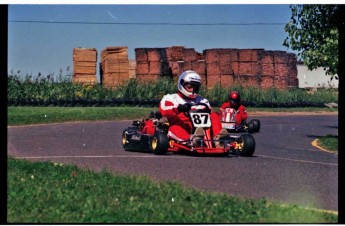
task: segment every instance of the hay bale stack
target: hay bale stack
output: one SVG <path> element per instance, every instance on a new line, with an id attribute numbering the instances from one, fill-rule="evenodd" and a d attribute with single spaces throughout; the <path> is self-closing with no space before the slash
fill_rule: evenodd
<path id="1" fill-rule="evenodd" d="M 205 58 L 206 65 L 207 85 L 208 88 L 212 88 L 217 85 L 222 86 L 220 87 L 225 87 L 233 85 L 235 76 L 239 74 L 239 50 L 235 49 L 227 48 L 228 49 L 220 48 L 215 49 L 207 49 L 203 51 Z"/>
<path id="2" fill-rule="evenodd" d="M 278 89 L 285 89 L 289 87 L 298 87 L 297 68 L 297 59 L 295 53 L 288 53 L 284 51 L 264 51 L 263 56 L 261 60 L 262 70 L 261 85 L 260 85 L 263 89 L 274 87 Z"/>
<path id="3" fill-rule="evenodd" d="M 73 79 L 73 83 L 78 83 L 82 84 L 91 85 L 97 83 L 96 73 L 97 55 L 97 50 L 94 48 L 74 48 L 73 51 L 73 64 L 74 68 Z"/>
<path id="4" fill-rule="evenodd" d="M 170 75 L 170 69 L 167 54 L 168 54 L 166 48 L 135 48 L 136 62 L 136 77 L 139 82 L 148 82 L 156 80 L 161 77 Z"/>
<path id="5" fill-rule="evenodd" d="M 101 61 L 100 65 L 101 71 L 101 82 L 104 87 L 115 87 L 123 85 L 127 83 L 129 79 L 129 71 L 130 69 L 128 57 L 128 47 L 124 46 L 116 46 L 114 47 L 106 47 L 101 53 Z"/>

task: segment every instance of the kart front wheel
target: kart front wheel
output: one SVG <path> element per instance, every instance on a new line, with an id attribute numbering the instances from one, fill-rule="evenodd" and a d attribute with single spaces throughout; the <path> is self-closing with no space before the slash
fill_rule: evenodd
<path id="1" fill-rule="evenodd" d="M 162 155 L 166 154 L 167 151 L 169 146 L 169 140 L 166 134 L 161 132 L 156 132 L 152 138 L 150 147 L 153 153 L 157 155 Z"/>
<path id="2" fill-rule="evenodd" d="M 240 137 L 239 142 L 238 140 L 239 146 L 240 146 L 238 151 L 240 156 L 244 156 L 249 157 L 253 155 L 255 150 L 255 141 L 252 135 L 250 134 L 242 134 Z"/>
<path id="3" fill-rule="evenodd" d="M 128 139 L 127 130 L 124 130 L 122 134 L 122 143 L 123 147 L 125 150 L 126 151 L 130 151 L 127 146 L 128 142 Z"/>
<path id="4" fill-rule="evenodd" d="M 257 119 L 252 119 L 251 122 L 253 123 L 254 127 L 254 132 L 259 132 L 260 130 L 260 121 Z"/>

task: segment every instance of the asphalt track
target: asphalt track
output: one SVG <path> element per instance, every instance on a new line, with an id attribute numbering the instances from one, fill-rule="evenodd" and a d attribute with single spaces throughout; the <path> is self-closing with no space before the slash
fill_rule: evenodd
<path id="1" fill-rule="evenodd" d="M 61 162 L 65 164 L 75 164 L 83 168 L 87 168 L 99 171 L 104 169 L 115 173 L 137 175 L 147 175 L 155 180 L 164 181 L 178 181 L 188 186 L 203 190 L 227 193 L 233 195 L 250 198 L 265 198 L 269 200 L 300 205 L 310 208 L 338 211 L 338 155 L 324 151 L 312 145 L 312 142 L 320 136 L 331 134 L 338 135 L 338 115 L 302 115 L 288 116 L 282 115 L 280 116 L 256 116 L 261 122 L 261 132 L 254 135 L 256 142 L 256 150 L 253 157 L 228 157 L 220 156 L 200 157 L 176 154 L 170 154 L 159 156 L 148 153 L 132 152 L 125 152 L 121 144 L 121 136 L 123 129 L 131 125 L 132 121 L 102 122 L 84 122 L 8 127 L 8 155 L 35 161 L 46 161 Z"/>

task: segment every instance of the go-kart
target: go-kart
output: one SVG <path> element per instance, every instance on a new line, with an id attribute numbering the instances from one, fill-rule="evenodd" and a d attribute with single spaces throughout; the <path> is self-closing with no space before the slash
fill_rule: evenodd
<path id="1" fill-rule="evenodd" d="M 257 119 L 253 119 L 248 122 L 244 121 L 239 126 L 236 122 L 235 118 L 237 113 L 235 109 L 228 107 L 224 109 L 224 110 L 221 122 L 222 124 L 222 128 L 227 130 L 229 132 L 245 132 L 252 133 L 259 132 L 260 130 L 260 121 Z"/>
<path id="2" fill-rule="evenodd" d="M 211 111 L 207 104 L 200 103 L 198 104 L 193 104 L 190 110 L 186 113 L 189 117 L 192 123 L 194 132 L 196 128 L 201 127 L 205 132 L 204 136 L 195 143 L 196 138 L 192 136 L 189 140 L 178 141 L 166 136 L 170 125 L 162 116 L 159 112 L 152 112 L 149 119 L 137 120 L 133 121 L 132 126 L 124 130 L 122 134 L 122 142 L 123 148 L 127 151 L 141 151 L 150 152 L 158 155 L 162 155 L 168 152 L 188 152 L 200 154 L 224 154 L 228 155 L 233 154 L 243 156 L 252 156 L 255 150 L 255 140 L 251 134 L 232 135 L 228 134 L 218 139 L 212 137 L 210 115 Z"/>

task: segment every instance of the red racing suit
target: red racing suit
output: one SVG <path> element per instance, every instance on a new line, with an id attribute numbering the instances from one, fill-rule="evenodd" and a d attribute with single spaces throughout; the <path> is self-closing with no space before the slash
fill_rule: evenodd
<path id="1" fill-rule="evenodd" d="M 187 115 L 183 112 L 178 112 L 178 105 L 187 103 L 194 104 L 199 103 L 203 103 L 207 104 L 210 108 L 212 110 L 210 106 L 209 101 L 205 98 L 198 96 L 194 99 L 188 99 L 184 98 L 183 94 L 179 93 L 174 94 L 168 94 L 163 97 L 159 105 L 159 110 L 163 117 L 167 118 L 170 125 L 168 133 L 168 136 L 176 140 L 180 141 L 189 139 L 193 129 L 192 123 Z M 213 136 L 218 135 L 222 128 L 219 118 L 218 114 L 211 111 L 210 118 L 212 126 L 212 130 Z"/>
<path id="2" fill-rule="evenodd" d="M 229 122 L 229 118 L 230 120 L 233 116 L 235 117 L 236 125 L 242 125 L 246 121 L 248 117 L 246 107 L 243 105 L 238 105 L 240 106 L 236 109 L 233 107 L 231 105 L 229 101 L 227 101 L 222 104 L 219 110 L 219 113 L 220 121 Z M 233 112 L 231 109 L 231 108 L 236 110 Z"/>

